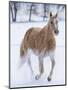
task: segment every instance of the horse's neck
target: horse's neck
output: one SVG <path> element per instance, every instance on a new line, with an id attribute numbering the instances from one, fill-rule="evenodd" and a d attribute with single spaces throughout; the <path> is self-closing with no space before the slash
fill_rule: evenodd
<path id="1" fill-rule="evenodd" d="M 53 32 L 52 31 L 49 24 L 48 24 L 42 28 L 41 31 L 41 32 L 45 32 L 46 34 L 46 30 L 49 34 L 49 32 Z"/>
<path id="2" fill-rule="evenodd" d="M 47 35 L 47 39 L 49 40 L 53 38 L 54 38 L 54 33 L 49 24 L 47 24 L 47 25 L 43 27 L 42 32 L 43 32 Z M 46 33 L 47 33 L 48 34 L 46 34 Z"/>

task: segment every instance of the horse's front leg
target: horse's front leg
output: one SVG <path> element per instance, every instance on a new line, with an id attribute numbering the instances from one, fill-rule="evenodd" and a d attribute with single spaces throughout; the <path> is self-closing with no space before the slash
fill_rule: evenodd
<path id="1" fill-rule="evenodd" d="M 55 60 L 53 55 L 52 57 L 50 56 L 52 67 L 51 65 L 51 70 L 49 75 L 47 79 L 49 80 L 47 81 L 51 81 L 54 68 L 55 64 Z"/>
<path id="2" fill-rule="evenodd" d="M 44 71 L 43 62 L 43 57 L 39 57 L 39 72 L 41 72 L 37 75 L 36 75 L 35 79 L 38 80 L 40 78 Z"/>

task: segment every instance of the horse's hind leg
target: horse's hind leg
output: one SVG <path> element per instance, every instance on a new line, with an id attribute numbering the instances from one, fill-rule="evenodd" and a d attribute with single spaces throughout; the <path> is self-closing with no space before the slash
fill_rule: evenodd
<path id="1" fill-rule="evenodd" d="M 36 75 L 35 79 L 38 80 L 40 78 L 44 71 L 43 62 L 43 58 L 39 57 L 39 68 L 40 74 Z"/>
<path id="2" fill-rule="evenodd" d="M 33 74 L 33 70 L 31 64 L 30 57 L 28 57 L 28 64 L 32 74 Z"/>

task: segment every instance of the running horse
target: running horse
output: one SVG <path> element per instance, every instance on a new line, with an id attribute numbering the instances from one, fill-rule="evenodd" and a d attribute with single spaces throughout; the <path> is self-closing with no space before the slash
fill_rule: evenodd
<path id="1" fill-rule="evenodd" d="M 30 59 L 30 53 L 29 55 L 30 50 L 34 52 L 34 54 L 38 56 L 39 64 L 39 71 L 40 73 L 35 76 L 36 81 L 37 80 L 40 79 L 40 78 L 44 71 L 43 62 L 43 58 L 47 56 L 49 56 L 51 61 L 51 70 L 48 77 L 47 78 L 48 81 L 51 81 L 52 77 L 55 64 L 55 60 L 54 55 L 55 57 L 56 42 L 55 35 L 58 35 L 59 32 L 58 27 L 58 20 L 57 13 L 54 15 L 53 16 L 51 11 L 50 13 L 48 23 L 42 28 L 37 28 L 33 27 L 28 29 L 25 35 L 23 40 L 22 41 L 20 49 L 20 57 L 22 58 L 22 63 L 24 60 L 23 59 L 25 57 L 27 57 L 27 60 L 24 61 L 29 61 L 28 62 L 28 63 L 32 73 L 33 73 L 32 67 Z"/>

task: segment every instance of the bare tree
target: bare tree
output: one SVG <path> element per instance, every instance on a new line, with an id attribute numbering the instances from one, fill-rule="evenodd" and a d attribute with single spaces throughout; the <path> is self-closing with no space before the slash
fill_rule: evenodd
<path id="1" fill-rule="evenodd" d="M 37 15 L 38 14 L 37 9 L 37 5 L 32 3 L 30 7 L 30 12 L 29 17 L 29 21 L 31 21 L 31 15 L 33 14 Z"/>
<path id="2" fill-rule="evenodd" d="M 45 21 L 46 13 L 46 4 L 43 4 L 44 10 L 43 21 Z"/>
<path id="3" fill-rule="evenodd" d="M 33 2 L 30 7 L 30 12 L 29 17 L 29 21 L 31 21 L 31 16 L 33 4 Z"/>
<path id="4" fill-rule="evenodd" d="M 15 2 L 11 2 L 10 6 L 12 17 L 12 21 L 15 22 L 16 21 L 17 9 L 17 3 Z"/>

